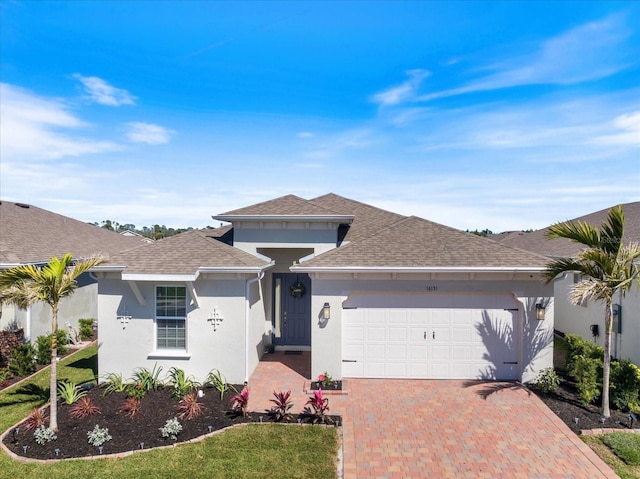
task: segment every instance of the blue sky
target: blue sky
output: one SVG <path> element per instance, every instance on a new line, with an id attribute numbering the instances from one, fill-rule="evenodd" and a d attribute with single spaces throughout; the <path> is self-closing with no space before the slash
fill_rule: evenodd
<path id="1" fill-rule="evenodd" d="M 0 1 L 0 195 L 4 200 L 30 203 L 84 221 L 114 220 L 143 227 L 156 223 L 174 227 L 216 225 L 211 215 L 291 193 L 308 198 L 332 192 L 404 214 L 412 214 L 462 229 L 514 230 L 539 227 L 640 198 L 640 4 L 636 2 L 479 2 L 348 2 L 80 1 L 60 2 L 4 0 Z"/>

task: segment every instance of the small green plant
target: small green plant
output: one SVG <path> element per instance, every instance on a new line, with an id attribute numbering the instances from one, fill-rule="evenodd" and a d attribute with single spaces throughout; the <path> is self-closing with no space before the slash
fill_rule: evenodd
<path id="1" fill-rule="evenodd" d="M 134 371 L 133 378 L 136 383 L 140 383 L 145 391 L 146 392 L 157 389 L 161 384 L 160 378 L 160 374 L 163 368 L 156 363 L 151 371 L 147 368 L 139 368 Z"/>
<path id="2" fill-rule="evenodd" d="M 630 411 L 637 410 L 640 406 L 640 368 L 634 364 L 629 360 L 624 360 L 620 361 L 612 361 L 610 377 L 611 385 L 611 399 L 614 406 L 618 409 L 624 411 Z"/>
<path id="3" fill-rule="evenodd" d="M 134 397 L 128 397 L 124 402 L 118 411 L 121 412 L 130 418 L 134 417 L 139 413 L 141 406 L 141 399 Z"/>
<path id="4" fill-rule="evenodd" d="M 90 444 L 97 447 L 101 446 L 112 439 L 112 437 L 109 433 L 107 428 L 101 428 L 96 424 L 93 430 L 87 432 L 88 442 Z"/>
<path id="5" fill-rule="evenodd" d="M 27 417 L 25 421 L 24 426 L 25 430 L 32 430 L 38 428 L 46 423 L 47 417 L 44 412 L 44 410 L 39 408 L 35 408 Z"/>
<path id="6" fill-rule="evenodd" d="M 574 334 L 567 334 L 565 337 L 568 349 L 567 356 L 567 370 L 570 372 L 573 367 L 573 363 L 576 358 L 580 356 L 602 361 L 604 356 L 604 348 L 597 346 L 591 342 L 585 340 L 579 336 Z"/>
<path id="7" fill-rule="evenodd" d="M 224 396 L 224 393 L 231 389 L 235 392 L 237 392 L 233 386 L 227 383 L 225 378 L 219 370 L 215 369 L 210 372 L 209 373 L 205 381 L 205 385 L 210 385 L 216 389 L 220 394 L 220 399 L 222 400 Z"/>
<path id="8" fill-rule="evenodd" d="M 325 371 L 325 372 L 319 375 L 318 378 L 318 382 L 321 386 L 326 388 L 330 386 L 332 381 L 332 377 Z"/>
<path id="9" fill-rule="evenodd" d="M 36 369 L 36 349 L 30 344 L 27 343 L 18 345 L 13 351 L 8 365 L 9 369 L 14 375 L 24 377 L 28 376 L 34 373 Z"/>
<path id="10" fill-rule="evenodd" d="M 8 367 L 0 367 L 0 387 L 5 387 L 8 385 L 8 381 L 13 378 L 13 374 L 12 373 Z"/>
<path id="11" fill-rule="evenodd" d="M 100 413 L 100 408 L 94 404 L 90 397 L 83 397 L 77 401 L 70 410 L 69 412 L 72 417 L 78 418 L 82 418 Z"/>
<path id="12" fill-rule="evenodd" d="M 592 404 L 600 394 L 600 388 L 599 379 L 601 378 L 602 364 L 602 360 L 581 356 L 576 356 L 571 363 L 570 375 L 575 379 L 580 399 L 584 405 Z"/>
<path id="13" fill-rule="evenodd" d="M 169 438 L 173 440 L 177 440 L 177 436 L 182 430 L 182 426 L 176 417 L 167 420 L 164 427 L 160 428 L 161 434 L 163 438 Z"/>
<path id="14" fill-rule="evenodd" d="M 139 399 L 143 399 L 146 395 L 147 391 L 141 382 L 136 383 L 127 385 L 126 390 L 127 396 Z"/>
<path id="15" fill-rule="evenodd" d="M 198 397 L 196 392 L 190 392 L 182 397 L 179 402 L 177 407 L 179 414 L 180 419 L 185 419 L 190 420 L 202 414 L 203 412 L 203 405 L 198 402 Z"/>
<path id="16" fill-rule="evenodd" d="M 95 320 L 94 318 L 82 318 L 78 320 L 79 327 L 79 331 L 80 339 L 84 341 L 89 340 L 93 335 L 93 327 Z"/>
<path id="17" fill-rule="evenodd" d="M 56 335 L 57 339 L 57 355 L 59 356 L 63 355 L 67 353 L 69 349 L 68 342 L 68 332 L 64 329 L 57 329 Z"/>
<path id="18" fill-rule="evenodd" d="M 291 394 L 291 389 L 290 391 L 277 393 L 273 391 L 274 399 L 269 400 L 275 405 L 271 408 L 270 412 L 274 419 L 274 420 L 278 422 L 287 419 L 291 417 L 290 411 L 293 407 L 293 403 L 290 398 Z"/>
<path id="19" fill-rule="evenodd" d="M 34 438 L 36 443 L 40 445 L 44 445 L 53 440 L 57 439 L 56 434 L 51 429 L 47 428 L 42 424 L 35 429 L 34 434 Z"/>
<path id="20" fill-rule="evenodd" d="M 51 362 L 52 346 L 52 334 L 44 335 L 36 337 L 36 362 L 41 365 L 46 365 Z M 67 340 L 67 335 L 66 331 L 62 329 L 57 329 L 57 355 L 59 356 L 64 354 L 68 351 Z"/>
<path id="21" fill-rule="evenodd" d="M 83 397 L 88 393 L 77 388 L 76 384 L 70 381 L 60 381 L 57 388 L 58 395 L 63 402 L 64 403 L 69 405 L 73 404 Z"/>
<path id="22" fill-rule="evenodd" d="M 230 400 L 232 404 L 231 408 L 234 413 L 238 414 L 242 414 L 243 417 L 246 417 L 248 412 L 249 390 L 246 386 L 240 393 L 233 396 Z"/>
<path id="23" fill-rule="evenodd" d="M 328 398 L 324 398 L 322 389 L 313 392 L 306 404 L 308 407 L 303 411 L 310 417 L 313 424 L 320 423 L 331 423 L 333 422 L 327 414 L 329 410 L 328 402 Z"/>
<path id="24" fill-rule="evenodd" d="M 173 396 L 178 399 L 183 398 L 183 397 L 199 387 L 199 383 L 191 376 L 186 376 L 184 370 L 178 368 L 172 367 L 169 372 L 169 383 L 173 388 Z"/>
<path id="25" fill-rule="evenodd" d="M 103 395 L 105 395 L 116 392 L 124 392 L 127 388 L 127 384 L 123 378 L 122 374 L 118 373 L 110 373 L 104 376 L 105 380 L 102 386 L 104 390 Z"/>
<path id="26" fill-rule="evenodd" d="M 555 371 L 553 367 L 543 369 L 538 376 L 535 381 L 535 385 L 542 391 L 546 393 L 555 392 L 558 388 L 560 384 L 560 379 Z"/>
<path id="27" fill-rule="evenodd" d="M 603 436 L 603 442 L 621 459 L 627 464 L 634 466 L 640 465 L 640 436 L 635 434 L 616 432 L 617 433 L 605 434 Z"/>

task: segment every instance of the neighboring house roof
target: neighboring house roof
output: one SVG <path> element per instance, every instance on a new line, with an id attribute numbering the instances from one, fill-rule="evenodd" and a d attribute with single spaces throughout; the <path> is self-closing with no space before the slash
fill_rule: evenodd
<path id="1" fill-rule="evenodd" d="M 124 236 L 114 232 L 30 205 L 1 200 L 0 205 L 0 266 L 11 266 L 28 263 L 46 263 L 53 257 L 60 257 L 67 252 L 78 258 L 89 257 L 97 255 L 108 257 L 119 251 L 136 247 L 141 243 L 138 238 Z"/>
<path id="2" fill-rule="evenodd" d="M 151 244 L 145 244 L 133 249 L 113 256 L 108 262 L 104 269 L 120 266 L 126 266 L 124 273 L 130 274 L 170 275 L 174 274 L 193 275 L 199 272 L 235 270 L 250 271 L 259 270 L 269 265 L 268 261 L 250 254 L 219 241 L 217 230 L 193 230 L 159 240 Z"/>
<path id="3" fill-rule="evenodd" d="M 292 268 L 296 270 L 352 269 L 429 269 L 482 271 L 487 270 L 542 270 L 546 265 L 547 259 L 542 256 L 502 245 L 494 241 L 413 216 L 398 222 L 368 237 L 329 251 Z"/>
<path id="4" fill-rule="evenodd" d="M 224 221 L 241 221 L 246 220 L 269 221 L 278 221 L 282 220 L 295 221 L 327 221 L 341 223 L 350 223 L 353 219 L 352 215 L 342 212 L 336 212 L 294 195 L 288 195 L 250 206 L 234 210 L 214 216 L 212 218 Z"/>
<path id="5" fill-rule="evenodd" d="M 340 211 L 347 212 L 355 217 L 353 221 L 350 225 L 342 225 L 339 231 L 338 243 L 355 241 L 365 238 L 406 218 L 406 216 L 391 212 L 363 203 L 356 201 L 331 193 L 310 200 L 311 203 L 336 211 Z"/>
<path id="6" fill-rule="evenodd" d="M 549 227 L 531 232 L 513 232 L 505 233 L 493 238 L 505 245 L 519 248 L 550 257 L 572 257 L 579 252 L 582 246 L 567 239 L 549 239 L 547 235 Z M 634 242 L 640 243 L 640 201 L 621 205 L 625 216 L 625 227 L 623 241 L 627 243 Z M 604 223 L 611 208 L 607 208 L 602 210 L 579 217 L 569 221 L 582 221 L 599 228 Z"/>
<path id="7" fill-rule="evenodd" d="M 142 241 L 148 243 L 155 241 L 154 239 L 144 236 L 141 234 L 131 230 L 123 230 L 125 231 L 121 231 L 118 233 L 124 236 L 136 237 Z"/>

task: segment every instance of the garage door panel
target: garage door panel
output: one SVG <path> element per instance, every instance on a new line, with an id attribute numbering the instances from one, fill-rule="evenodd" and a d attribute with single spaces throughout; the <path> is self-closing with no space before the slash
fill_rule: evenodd
<path id="1" fill-rule="evenodd" d="M 439 301 L 440 306 L 447 304 L 450 308 L 419 308 L 421 300 L 414 298 L 406 303 L 412 307 L 404 308 L 392 298 L 384 301 L 377 297 L 377 304 L 384 304 L 390 307 L 348 309 L 344 311 L 343 358 L 356 359 L 359 363 L 345 363 L 342 374 L 347 377 L 431 378 L 482 379 L 517 379 L 519 374 L 518 355 L 514 333 L 519 328 L 513 324 L 518 315 L 503 309 L 473 309 L 474 304 L 479 304 L 477 298 L 450 295 L 445 302 L 441 297 Z M 512 310 L 513 305 L 505 302 L 502 294 L 493 299 L 483 298 L 480 303 L 507 307 Z"/>

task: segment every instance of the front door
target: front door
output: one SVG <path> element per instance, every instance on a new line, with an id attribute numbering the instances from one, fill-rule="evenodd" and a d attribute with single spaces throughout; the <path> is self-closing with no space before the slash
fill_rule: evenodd
<path id="1" fill-rule="evenodd" d="M 282 273 L 273 273 L 273 290 L 274 294 L 273 303 L 274 307 L 273 316 L 273 341 L 274 345 L 311 346 L 311 282 L 310 277 L 306 274 Z"/>

